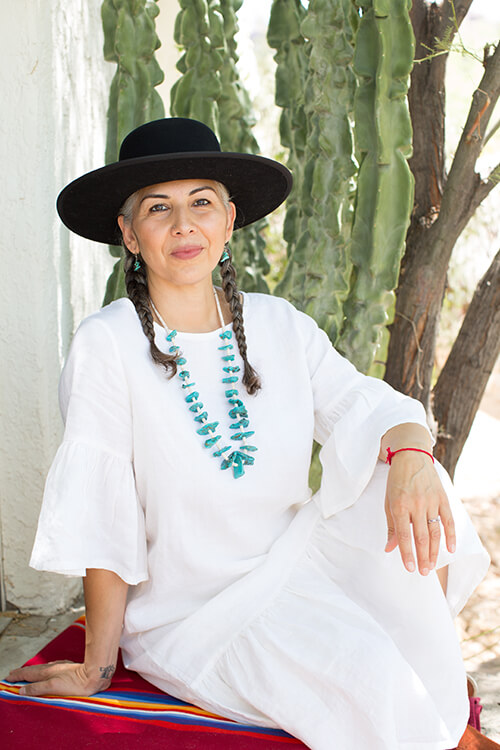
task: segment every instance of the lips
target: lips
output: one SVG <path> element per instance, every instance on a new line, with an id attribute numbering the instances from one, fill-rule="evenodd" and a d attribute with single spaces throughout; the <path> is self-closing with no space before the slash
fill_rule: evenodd
<path id="1" fill-rule="evenodd" d="M 182 260 L 186 260 L 194 258 L 202 252 L 203 248 L 200 246 L 185 246 L 178 249 L 172 253 L 173 258 L 174 257 Z"/>

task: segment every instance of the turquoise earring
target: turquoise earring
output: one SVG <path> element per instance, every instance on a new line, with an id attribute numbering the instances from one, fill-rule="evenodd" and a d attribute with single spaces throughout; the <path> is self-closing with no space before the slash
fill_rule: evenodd
<path id="1" fill-rule="evenodd" d="M 227 243 L 226 242 L 223 253 L 219 261 L 219 264 L 222 264 L 224 261 L 232 259 L 229 253 L 229 244 Z"/>
<path id="2" fill-rule="evenodd" d="M 135 272 L 139 272 L 137 271 L 141 270 L 141 265 L 137 255 L 136 254 L 133 266 L 133 271 Z"/>

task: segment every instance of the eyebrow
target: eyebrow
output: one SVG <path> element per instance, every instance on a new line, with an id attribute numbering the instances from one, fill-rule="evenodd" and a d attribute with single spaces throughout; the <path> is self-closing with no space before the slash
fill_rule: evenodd
<path id="1" fill-rule="evenodd" d="M 149 193 L 143 197 L 140 202 L 142 204 L 143 201 L 147 199 L 152 198 L 168 199 L 171 197 L 166 194 L 158 194 L 156 193 L 150 194 Z M 207 190 L 211 190 L 212 192 L 216 193 L 215 189 L 207 185 L 208 186 L 203 186 L 195 188 L 189 192 L 189 197 L 201 191 Z"/>

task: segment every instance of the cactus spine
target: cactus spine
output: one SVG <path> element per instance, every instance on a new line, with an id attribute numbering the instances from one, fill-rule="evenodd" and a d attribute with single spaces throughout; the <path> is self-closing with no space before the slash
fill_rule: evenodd
<path id="1" fill-rule="evenodd" d="M 111 85 L 109 102 L 106 153 L 106 164 L 118 160 L 119 145 L 127 133 L 141 124 L 164 116 L 163 103 L 155 87 L 163 81 L 163 74 L 154 55 L 160 44 L 155 28 L 154 20 L 159 11 L 155 0 L 104 0 L 101 9 L 104 37 L 104 60 L 117 63 L 117 69 Z M 103 305 L 119 297 L 126 296 L 121 258 L 121 247 L 109 247 L 111 256 L 119 258 L 108 280 Z"/>
<path id="2" fill-rule="evenodd" d="M 392 307 L 413 199 L 413 179 L 406 160 L 411 154 L 411 125 L 406 98 L 414 51 L 414 40 L 409 15 L 411 0 L 357 0 L 362 13 L 357 34 L 353 66 L 359 80 L 355 101 L 355 130 L 356 152 L 359 163 L 355 217 L 352 234 L 351 253 L 354 269 L 349 296 L 345 308 L 346 320 L 339 346 L 361 370 L 368 371 L 387 322 L 387 311 Z"/>

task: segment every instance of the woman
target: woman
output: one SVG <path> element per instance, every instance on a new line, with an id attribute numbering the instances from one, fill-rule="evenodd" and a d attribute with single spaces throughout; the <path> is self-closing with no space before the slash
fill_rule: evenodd
<path id="1" fill-rule="evenodd" d="M 468 715 L 466 683 L 452 619 L 487 569 L 487 557 L 443 471 L 434 464 L 422 405 L 393 391 L 387 384 L 361 375 L 337 353 L 313 321 L 280 298 L 238 292 L 228 244 L 232 231 L 269 213 L 288 196 L 292 178 L 283 166 L 258 156 L 222 153 L 214 133 L 197 121 L 173 118 L 145 124 L 126 137 L 117 163 L 83 176 L 64 189 L 57 202 L 64 224 L 82 236 L 108 243 L 124 240 L 127 295 L 86 319 L 75 335 L 59 388 L 66 433 L 49 475 L 31 564 L 36 568 L 84 576 L 87 623 L 86 655 L 83 664 L 54 664 L 15 670 L 10 679 L 29 681 L 25 694 L 92 694 L 109 686 L 120 644 L 126 665 L 169 693 L 235 720 L 285 728 L 313 749 L 446 750 L 458 746 Z M 313 435 L 322 445 L 323 480 L 319 493 L 310 498 L 308 471 Z M 212 271 L 220 265 L 223 290 L 213 289 Z M 459 747 L 473 747 L 466 732 Z"/>

